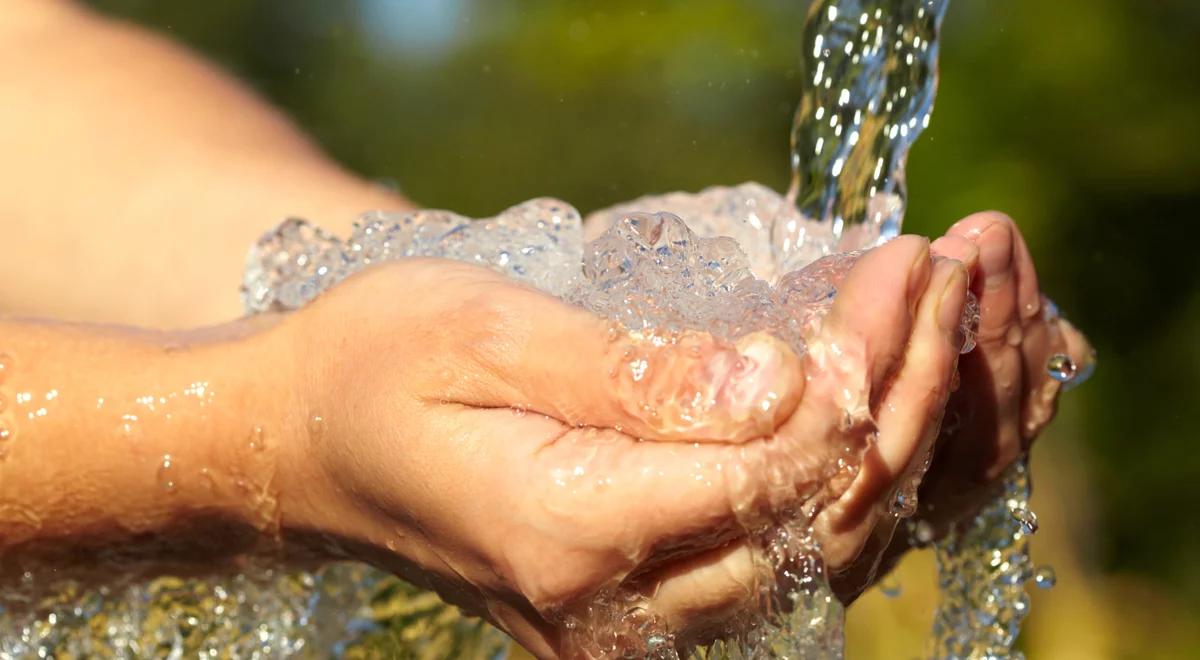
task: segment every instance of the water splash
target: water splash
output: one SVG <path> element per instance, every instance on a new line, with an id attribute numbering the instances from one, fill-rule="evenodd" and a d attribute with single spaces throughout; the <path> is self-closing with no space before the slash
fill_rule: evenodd
<path id="1" fill-rule="evenodd" d="M 906 204 L 905 164 L 909 149 L 930 120 L 936 90 L 939 29 L 949 0 L 822 0 L 811 4 L 804 30 L 802 72 L 804 91 L 794 118 L 791 142 L 792 180 L 788 195 L 802 216 L 828 223 L 840 250 L 868 247 L 899 235 Z M 776 241 L 785 256 L 803 244 L 806 238 L 784 224 L 776 227 Z"/>
<path id="2" fill-rule="evenodd" d="M 935 545 L 940 599 L 935 615 L 929 652 L 933 658 L 1023 658 L 1022 654 L 1013 650 L 1022 622 L 1029 612 L 1029 597 L 1025 590 L 1025 583 L 1036 576 L 1029 553 L 1029 538 L 1037 529 L 1028 507 L 1030 489 L 1027 463 L 1023 459 L 1010 467 L 1003 478 L 1003 496 L 992 501 L 970 522 L 956 529 Z"/>

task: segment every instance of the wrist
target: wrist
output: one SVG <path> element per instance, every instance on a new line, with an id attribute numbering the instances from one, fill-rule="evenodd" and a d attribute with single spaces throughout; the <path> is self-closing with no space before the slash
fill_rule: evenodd
<path id="1" fill-rule="evenodd" d="M 212 563 L 222 558 L 251 551 L 278 532 L 275 492 L 276 457 L 288 436 L 288 366 L 271 330 L 245 322 L 185 335 L 46 323 L 0 322 L 10 365 L 0 389 L 9 403 L 3 417 L 10 431 L 5 460 L 0 461 L 0 499 L 9 505 L 0 516 L 0 548 L 35 561 L 87 563 L 89 554 L 114 547 L 147 563 Z"/>

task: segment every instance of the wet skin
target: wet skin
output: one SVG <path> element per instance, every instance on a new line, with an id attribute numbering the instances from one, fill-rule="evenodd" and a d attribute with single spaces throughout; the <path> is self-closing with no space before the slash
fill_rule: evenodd
<path id="1" fill-rule="evenodd" d="M 968 519 L 996 492 L 1002 472 L 1026 451 L 1055 414 L 1058 396 L 1065 385 L 1050 377 L 1046 368 L 1051 355 L 1066 354 L 1077 367 L 1078 375 L 1072 385 L 1081 382 L 1095 365 L 1095 354 L 1085 336 L 1066 320 L 1047 316 L 1033 260 L 1017 225 L 1008 216 L 997 212 L 981 212 L 959 221 L 931 245 L 934 255 L 961 261 L 971 273 L 971 291 L 979 298 L 980 318 L 976 348 L 959 360 L 960 383 L 948 400 L 944 421 L 935 444 L 931 464 L 921 483 L 915 520 L 928 523 L 929 537 L 919 541 L 907 533 L 897 533 L 889 541 L 872 539 L 875 545 L 889 544 L 875 570 L 865 572 L 863 562 L 842 576 L 838 585 L 845 599 L 855 596 L 890 569 L 912 547 L 944 536 L 954 524 Z"/>
<path id="2" fill-rule="evenodd" d="M 316 530 L 366 552 L 374 561 L 438 590 L 449 599 L 491 619 L 538 655 L 552 656 L 559 650 L 558 616 L 602 588 L 629 579 L 651 597 L 648 608 L 685 639 L 746 604 L 756 580 L 752 554 L 743 541 L 744 527 L 796 501 L 829 476 L 825 472 L 845 445 L 860 445 L 877 429 L 878 441 L 858 476 L 833 485 L 828 497 L 842 494 L 819 518 L 818 533 L 828 564 L 840 569 L 861 558 L 860 550 L 880 519 L 878 503 L 934 434 L 958 354 L 954 336 L 966 295 L 967 272 L 958 262 L 931 263 L 926 240 L 907 236 L 867 255 L 850 273 L 826 322 L 802 359 L 768 337 L 752 337 L 732 346 L 689 335 L 658 349 L 640 385 L 626 379 L 628 348 L 646 349 L 591 315 L 480 269 L 434 261 L 415 261 L 375 269 L 347 281 L 281 325 L 307 347 L 301 352 L 327 356 L 306 366 L 316 387 L 306 403 L 324 426 L 283 457 L 283 526 Z M 675 391 L 696 385 L 697 364 L 724 364 L 736 349 L 750 384 L 713 389 L 730 405 L 713 407 L 698 423 L 672 424 L 671 397 L 652 414 L 643 406 L 648 391 Z M 766 416 L 747 415 L 740 396 L 724 396 L 731 389 L 756 400 L 755 387 L 774 390 L 776 404 Z M 386 311 L 366 303 L 414 290 L 426 292 L 410 304 Z"/>
<path id="3" fill-rule="evenodd" d="M 316 492 L 360 493 L 306 508 L 346 523 L 307 523 L 374 546 L 409 548 L 374 559 L 405 574 L 417 569 L 428 585 L 499 624 L 537 655 L 554 656 L 561 638 L 553 617 L 600 588 L 621 580 L 650 595 L 649 608 L 685 641 L 706 638 L 755 594 L 757 553 L 741 534 L 758 512 L 778 509 L 806 494 L 833 451 L 862 441 L 862 433 L 879 432 L 853 482 L 835 485 L 814 527 L 842 598 L 850 600 L 909 547 L 882 505 L 900 479 L 919 470 L 927 451 L 935 449 L 930 472 L 922 484 L 920 515 L 939 529 L 969 516 L 993 490 L 995 478 L 1024 450 L 1050 418 L 1060 385 L 1044 372 L 1049 355 L 1067 351 L 1082 366 L 1090 360 L 1087 342 L 1069 325 L 1042 319 L 1033 265 L 1013 224 L 1002 216 L 986 214 L 966 219 L 933 244 L 933 253 L 956 260 L 929 265 L 921 239 L 904 238 L 864 258 L 840 291 L 838 304 L 806 356 L 797 360 L 768 341 L 759 344 L 758 376 L 775 382 L 781 403 L 768 418 L 774 429 L 760 436 L 764 418 L 723 417 L 718 408 L 701 438 L 683 428 L 664 428 L 636 415 L 643 393 L 611 386 L 613 369 L 624 369 L 625 343 L 609 329 L 543 296 L 469 269 L 446 285 L 487 292 L 475 304 L 434 313 L 430 336 L 469 358 L 446 389 L 444 364 L 430 360 L 417 390 L 454 393 L 415 397 L 408 431 L 400 436 L 362 412 L 397 400 L 372 403 L 371 393 L 413 391 L 404 372 L 363 366 L 352 383 L 331 384 L 336 396 L 349 396 L 362 408 L 329 425 L 331 434 L 356 437 L 353 452 L 338 444 L 319 463 L 334 486 Z M 968 278 L 981 302 L 979 348 L 962 359 L 960 388 L 951 396 L 958 350 L 956 329 Z M 695 351 L 672 354 L 649 371 L 676 386 Z M 393 285 L 385 269 L 358 282 L 365 296 L 379 295 Z M 370 471 L 357 461 L 362 444 L 382 446 L 370 454 L 394 457 Z M 971 421 L 937 433 L 949 397 L 949 410 Z M 420 319 L 360 320 L 385 332 Z M 414 453 L 437 459 L 406 483 Z M 730 348 L 701 343 L 704 357 Z M 504 350 L 477 350 L 502 337 Z M 397 486 L 380 494 L 377 485 L 390 477 Z M 854 423 L 846 426 L 844 412 L 857 406 Z"/>
<path id="4" fill-rule="evenodd" d="M 833 309 L 800 358 L 771 337 L 753 335 L 730 345 L 700 334 L 665 337 L 629 336 L 600 319 L 482 269 L 443 261 L 413 260 L 364 271 L 289 317 L 247 321 L 202 334 L 174 335 L 5 320 L 5 394 L 34 393 L 49 413 L 39 417 L 26 396 L 8 410 L 9 450 L 1 483 L 0 537 L 11 565 L 63 562 L 80 555 L 63 549 L 123 547 L 152 540 L 143 556 L 163 563 L 201 561 L 214 525 L 250 531 L 235 552 L 265 551 L 276 560 L 352 557 L 374 562 L 487 617 L 541 657 L 561 652 L 559 617 L 617 583 L 646 595 L 648 608 L 686 643 L 708 637 L 755 596 L 760 558 L 744 533 L 800 502 L 823 505 L 813 527 L 841 597 L 850 600 L 907 549 L 882 503 L 935 450 L 918 514 L 942 528 L 966 517 L 990 491 L 990 483 L 1048 421 L 1059 386 L 1044 373 L 1048 355 L 1065 351 L 1086 365 L 1087 344 L 1069 325 L 1042 319 L 1028 254 L 1008 219 L 985 215 L 966 219 L 931 249 L 952 259 L 931 262 L 927 240 L 906 236 L 864 256 L 843 282 Z M 951 396 L 968 279 L 983 305 L 978 349 L 962 359 L 960 388 Z M 858 473 L 828 470 L 846 448 L 866 448 Z M 937 434 L 948 398 L 950 411 L 966 420 Z M 132 401 L 141 415 L 132 436 L 124 425 Z M 162 457 L 172 455 L 172 485 L 164 491 Z M 631 361 L 645 361 L 641 378 L 630 377 Z M 714 405 L 689 408 L 698 391 Z M 381 309 L 381 298 L 409 301 Z"/>

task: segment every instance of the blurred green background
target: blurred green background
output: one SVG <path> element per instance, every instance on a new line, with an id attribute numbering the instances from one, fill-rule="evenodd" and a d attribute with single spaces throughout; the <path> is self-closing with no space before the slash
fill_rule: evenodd
<path id="1" fill-rule="evenodd" d="M 1031 657 L 1198 657 L 1200 653 L 1200 499 L 1195 495 L 1200 473 L 1200 274 L 1194 248 L 1200 218 L 1200 3 L 1195 0 L 954 0 L 944 30 L 941 89 L 931 127 L 916 145 L 910 161 L 911 204 L 906 230 L 935 236 L 964 214 L 987 208 L 1005 210 L 1024 228 L 1046 289 L 1099 348 L 1100 367 L 1089 385 L 1064 397 L 1059 420 L 1035 450 L 1036 506 L 1042 522 L 1034 556 L 1057 567 L 1060 587 L 1036 596 L 1024 644 Z M 651 192 L 757 180 L 782 190 L 786 181 L 788 127 L 799 92 L 797 66 L 805 2 L 798 0 L 550 1 L 492 0 L 209 0 L 203 3 L 150 0 L 92 0 L 96 8 L 150 27 L 189 45 L 246 81 L 293 117 L 335 157 L 366 176 L 397 185 L 420 204 L 488 215 L 525 198 L 549 194 L 567 199 L 584 211 Z M 851 610 L 851 657 L 912 657 L 919 652 L 934 589 L 928 557 L 915 557 L 902 568 L 900 599 L 871 596 Z"/>

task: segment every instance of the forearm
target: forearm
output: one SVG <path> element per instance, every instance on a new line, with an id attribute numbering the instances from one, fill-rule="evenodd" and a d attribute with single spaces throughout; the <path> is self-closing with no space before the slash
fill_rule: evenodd
<path id="1" fill-rule="evenodd" d="M 0 14 L 0 160 L 5 179 L 0 200 L 0 312 L 180 328 L 237 317 L 237 289 L 246 249 L 262 232 L 286 216 L 302 216 L 343 231 L 358 212 L 406 206 L 404 199 L 347 173 L 327 159 L 281 115 L 234 81 L 172 44 L 127 25 L 117 24 L 55 0 L 12 0 Z"/>
<path id="2" fill-rule="evenodd" d="M 288 369 L 294 361 L 262 321 L 232 325 L 203 337 L 86 326 L 0 320 L 0 353 L 4 354 L 0 446 L 0 552 L 6 572 L 31 565 L 86 566 L 98 553 L 119 549 L 125 557 L 152 559 L 154 564 L 210 563 L 278 539 L 278 454 L 293 435 Z"/>

